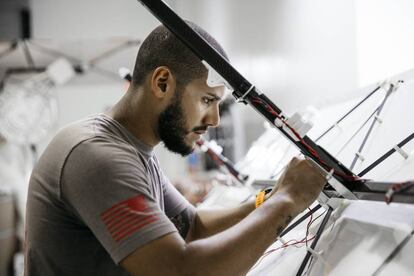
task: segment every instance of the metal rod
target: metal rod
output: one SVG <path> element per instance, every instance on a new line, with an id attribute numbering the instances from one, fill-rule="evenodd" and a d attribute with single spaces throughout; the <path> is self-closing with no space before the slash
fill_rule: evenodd
<path id="1" fill-rule="evenodd" d="M 328 207 L 326 215 L 325 215 L 323 220 L 320 225 L 315 236 L 315 238 L 312 243 L 310 247 L 311 249 L 315 249 L 317 243 L 319 239 L 323 232 L 326 225 L 329 220 L 331 214 L 333 210 L 331 207 Z M 300 266 L 296 276 L 300 276 L 304 273 L 303 272 L 311 257 L 311 253 L 308 251 Z"/>
<path id="2" fill-rule="evenodd" d="M 348 116 L 355 110 L 363 103 L 374 94 L 382 87 L 380 86 L 378 86 L 372 91 L 363 99 L 353 107 L 344 115 L 338 120 L 333 124 L 326 130 L 317 138 L 316 138 L 315 142 L 317 142 L 333 129 L 333 128 Z"/>
<path id="3" fill-rule="evenodd" d="M 279 236 L 279 237 L 283 237 L 285 235 L 301 223 L 305 220 L 315 212 L 321 208 L 322 206 L 319 204 L 318 204 L 304 215 L 297 220 L 288 227 L 283 231 L 282 232 Z"/>
<path id="4" fill-rule="evenodd" d="M 358 176 L 362 177 L 363 176 L 367 173 L 373 169 L 385 160 L 394 153 L 396 152 L 396 148 L 392 148 L 383 155 L 376 160 L 371 164 L 359 173 Z M 403 146 L 414 138 L 414 133 L 411 134 L 399 143 L 398 142 L 397 147 L 401 148 Z"/>
<path id="5" fill-rule="evenodd" d="M 64 57 L 70 60 L 75 63 L 79 64 L 78 65 L 74 66 L 76 72 L 81 73 L 83 73 L 84 68 L 83 70 L 82 66 L 83 62 L 78 58 L 72 56 L 62 52 L 36 43 L 30 42 L 33 45 L 43 51 L 47 54 L 54 56 L 60 57 Z M 110 71 L 94 65 L 92 68 L 99 73 L 115 80 L 119 80 L 118 74 L 115 72 Z"/>
<path id="6" fill-rule="evenodd" d="M 30 44 L 38 48 L 43 51 L 47 54 L 57 57 L 64 57 L 77 63 L 81 63 L 82 61 L 78 58 L 67 54 L 62 52 L 48 47 L 43 45 L 41 45 L 32 41 L 29 41 Z"/>
<path id="7" fill-rule="evenodd" d="M 111 48 L 95 57 L 89 60 L 88 64 L 91 66 L 96 66 L 94 65 L 103 59 L 107 58 L 123 49 L 127 48 L 132 44 L 140 45 L 140 41 L 139 40 L 135 41 L 128 40 L 116 46 Z"/>
<path id="8" fill-rule="evenodd" d="M 378 120 L 379 119 L 375 118 L 372 123 L 365 136 L 354 158 L 350 167 L 351 171 L 353 169 L 356 164 L 356 163 L 359 158 L 358 154 L 362 153 L 362 149 L 363 150 L 368 139 L 375 125 Z M 377 113 L 376 114 L 377 118 L 380 115 L 383 108 L 390 95 L 393 91 L 394 89 L 394 85 L 390 83 L 390 87 L 387 92 L 381 104 L 378 109 Z"/>
<path id="9" fill-rule="evenodd" d="M 348 145 L 356 136 L 370 120 L 377 112 L 380 107 L 379 105 L 368 117 L 360 126 L 352 135 L 344 144 L 341 148 L 336 154 L 337 157 Z"/>

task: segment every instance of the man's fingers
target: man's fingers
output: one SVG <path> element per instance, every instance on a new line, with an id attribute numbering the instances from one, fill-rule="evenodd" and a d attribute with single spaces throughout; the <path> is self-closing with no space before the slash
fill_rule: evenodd
<path id="1" fill-rule="evenodd" d="M 306 162 L 313 170 L 316 173 L 322 177 L 326 178 L 327 173 L 323 168 L 312 159 L 308 158 L 305 158 Z"/>
<path id="2" fill-rule="evenodd" d="M 290 161 L 286 168 L 285 167 L 285 171 L 292 167 L 294 167 L 298 165 L 301 161 L 302 161 L 304 160 L 297 157 L 293 157 Z"/>

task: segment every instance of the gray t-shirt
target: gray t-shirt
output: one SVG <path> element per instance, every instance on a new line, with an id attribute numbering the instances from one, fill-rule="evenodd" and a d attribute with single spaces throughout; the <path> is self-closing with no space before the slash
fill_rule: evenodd
<path id="1" fill-rule="evenodd" d="M 173 221 L 184 236 L 195 216 L 195 209 L 177 191 L 159 168 L 159 164 L 151 148 L 138 140 L 116 121 L 103 114 L 98 114 L 68 126 L 61 130 L 48 146 L 34 169 L 30 180 L 27 207 L 25 252 L 26 264 L 26 275 L 124 275 L 128 274 L 117 264 L 136 249 L 155 239 L 177 230 Z"/>

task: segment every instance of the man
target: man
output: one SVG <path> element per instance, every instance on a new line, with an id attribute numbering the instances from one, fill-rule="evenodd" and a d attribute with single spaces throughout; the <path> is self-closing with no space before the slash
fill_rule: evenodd
<path id="1" fill-rule="evenodd" d="M 30 275 L 164 275 L 244 275 L 288 223 L 316 199 L 323 185 L 323 176 L 306 161 L 294 159 L 278 182 L 277 186 L 264 203 L 257 208 L 250 202 L 233 209 L 213 212 L 197 211 L 176 191 L 160 169 L 152 150 L 161 140 L 170 151 L 186 155 L 192 151 L 196 141 L 209 128 L 219 125 L 219 104 L 224 94 L 224 87 L 209 87 L 206 82 L 207 70 L 196 56 L 189 51 L 180 41 L 163 26 L 158 26 L 141 45 L 137 58 L 131 85 L 125 96 L 106 114 L 95 115 L 64 128 L 52 141 L 40 159 L 31 177 L 27 209 L 26 273 Z M 224 56 L 224 51 L 212 37 L 196 25 L 188 23 Z"/>

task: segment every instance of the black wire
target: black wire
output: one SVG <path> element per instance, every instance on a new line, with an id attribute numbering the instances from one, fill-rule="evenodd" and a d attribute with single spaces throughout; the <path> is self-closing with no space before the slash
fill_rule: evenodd
<path id="1" fill-rule="evenodd" d="M 308 246 L 308 242 L 307 238 L 309 234 L 309 229 L 312 224 L 322 216 L 326 213 L 326 210 L 324 211 L 310 222 L 306 230 L 306 246 Z"/>
<path id="2" fill-rule="evenodd" d="M 322 207 L 320 204 L 319 204 L 314 207 L 314 208 L 309 211 L 308 212 L 293 223 L 283 231 L 282 232 L 279 236 L 279 237 L 283 237 L 285 235 L 301 223 L 305 220 L 312 214 Z"/>
<path id="3" fill-rule="evenodd" d="M 326 130 L 317 138 L 316 138 L 315 142 L 317 142 L 333 129 L 333 128 L 343 120 L 350 114 L 355 110 L 363 103 L 374 94 L 382 87 L 380 86 L 378 86 L 372 91 L 363 99 L 353 107 L 344 115 L 337 121 L 333 124 Z"/>
<path id="4" fill-rule="evenodd" d="M 392 148 L 383 155 L 376 160 L 371 164 L 359 173 L 358 176 L 361 177 L 373 169 L 385 160 L 394 153 L 396 152 L 396 148 Z M 414 138 L 414 132 L 397 144 L 397 147 L 401 148 L 403 146 Z"/>
<path id="5" fill-rule="evenodd" d="M 355 137 L 371 119 L 379 109 L 380 107 L 379 105 L 366 119 L 361 125 L 353 134 L 345 143 L 342 147 L 338 152 L 337 155 L 341 153 L 344 148 L 347 147 L 348 143 L 354 139 Z"/>
<path id="6" fill-rule="evenodd" d="M 370 136 L 373 129 L 375 125 L 378 120 L 376 119 L 374 119 L 364 138 L 362 143 L 359 148 L 354 158 L 350 167 L 351 172 L 352 171 L 359 157 L 357 154 L 357 153 L 361 153 L 364 148 L 367 141 Z M 386 102 L 393 91 L 394 90 L 394 86 L 395 85 L 391 84 L 382 102 L 377 111 L 376 116 L 379 116 Z"/>
<path id="7" fill-rule="evenodd" d="M 317 243 L 323 232 L 325 227 L 329 220 L 331 214 L 333 210 L 331 207 L 328 207 L 326 214 L 318 229 L 314 239 L 310 247 L 312 249 L 314 249 L 315 248 Z M 301 276 L 303 273 L 309 261 L 312 256 L 312 254 L 308 251 L 300 266 L 296 276 Z"/>

